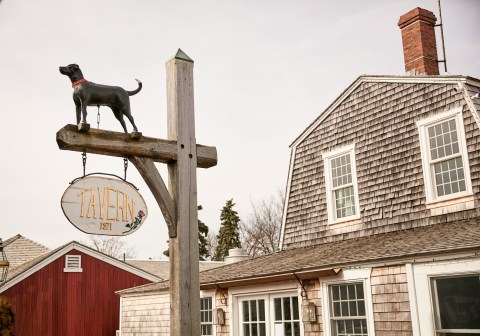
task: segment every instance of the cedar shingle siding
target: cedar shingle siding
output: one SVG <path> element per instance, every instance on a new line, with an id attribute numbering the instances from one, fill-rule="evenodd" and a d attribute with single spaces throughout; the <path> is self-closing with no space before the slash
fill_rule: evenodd
<path id="1" fill-rule="evenodd" d="M 475 217 L 475 209 L 434 216 L 426 207 L 418 130 L 415 121 L 462 106 L 472 185 L 475 196 L 475 207 L 479 207 L 480 177 L 480 132 L 466 103 L 462 92 L 454 90 L 458 82 L 445 83 L 441 76 L 425 78 L 425 82 L 382 81 L 381 77 L 374 80 L 361 78 L 355 83 L 360 82 L 354 90 L 300 142 L 294 144 L 294 155 L 291 171 L 290 190 L 285 220 L 283 248 L 298 247 L 386 232 Z M 360 220 L 350 224 L 327 226 L 326 193 L 324 175 L 324 165 L 322 153 L 355 143 L 355 151 L 360 205 Z M 470 87 L 470 91 L 473 95 L 479 89 Z M 460 82 L 466 77 L 458 77 Z"/>

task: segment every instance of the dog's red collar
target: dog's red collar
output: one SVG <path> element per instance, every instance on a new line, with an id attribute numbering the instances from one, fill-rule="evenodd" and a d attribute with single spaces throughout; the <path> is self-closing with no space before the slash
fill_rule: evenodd
<path id="1" fill-rule="evenodd" d="M 86 79 L 81 79 L 72 83 L 72 87 L 76 87 L 75 86 L 87 81 Z"/>

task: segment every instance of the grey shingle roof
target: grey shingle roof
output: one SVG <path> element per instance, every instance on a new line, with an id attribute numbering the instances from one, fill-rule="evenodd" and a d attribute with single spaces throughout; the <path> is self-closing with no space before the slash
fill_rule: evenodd
<path id="1" fill-rule="evenodd" d="M 293 273 L 311 272 L 312 276 L 319 276 L 317 271 L 364 264 L 372 264 L 390 261 L 402 261 L 411 260 L 416 258 L 470 251 L 480 251 L 480 218 L 455 222 L 446 223 L 414 228 L 402 231 L 392 232 L 300 248 L 296 248 L 275 253 L 205 271 L 200 274 L 200 286 L 205 289 L 219 287 L 224 288 L 241 284 L 266 282 L 261 280 L 270 277 L 271 281 L 276 281 L 274 276 L 280 277 L 290 275 L 294 278 Z M 164 281 L 118 292 L 122 294 L 145 293 L 165 290 L 169 289 L 169 281 Z"/>
<path id="2" fill-rule="evenodd" d="M 3 244 L 5 253 L 10 264 L 10 272 L 22 264 L 41 255 L 50 251 L 48 247 L 17 234 L 17 235 L 6 240 Z"/>
<path id="3" fill-rule="evenodd" d="M 163 279 L 168 279 L 170 276 L 169 260 L 126 260 L 126 264 L 127 263 L 157 276 Z M 213 262 L 205 261 L 199 262 L 199 267 L 200 271 L 204 271 L 213 268 L 225 265 L 225 262 L 219 262 L 211 261 Z"/>

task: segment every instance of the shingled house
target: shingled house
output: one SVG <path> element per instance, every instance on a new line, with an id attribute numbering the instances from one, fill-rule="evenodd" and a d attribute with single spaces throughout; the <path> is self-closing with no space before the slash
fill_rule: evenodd
<path id="1" fill-rule="evenodd" d="M 480 334 L 480 99 L 480 80 L 464 76 L 439 75 L 434 28 L 435 16 L 427 10 L 417 8 L 400 17 L 399 25 L 402 35 L 407 76 L 360 76 L 293 141 L 283 221 L 280 252 L 202 272 L 200 278 L 202 335 L 230 336 L 285 335 L 331 336 L 362 335 L 435 335 Z M 168 280 L 120 292 L 122 299 L 120 316 L 122 336 L 148 329 L 159 334 L 168 334 L 169 319 L 168 310 Z M 132 321 L 132 303 L 137 297 L 149 298 L 157 311 L 153 322 Z"/>

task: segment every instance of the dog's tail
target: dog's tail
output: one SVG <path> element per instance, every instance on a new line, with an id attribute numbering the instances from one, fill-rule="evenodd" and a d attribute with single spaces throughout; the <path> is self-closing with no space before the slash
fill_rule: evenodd
<path id="1" fill-rule="evenodd" d="M 131 96 L 136 94 L 141 91 L 142 87 L 142 82 L 140 80 L 136 79 L 135 79 L 138 83 L 138 88 L 136 90 L 132 91 L 127 91 L 128 95 Z"/>

